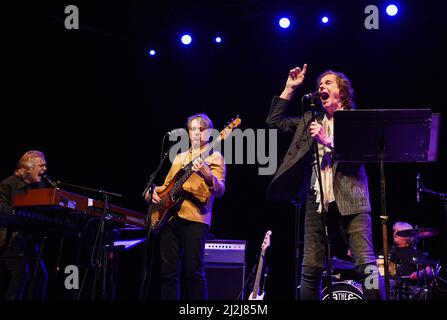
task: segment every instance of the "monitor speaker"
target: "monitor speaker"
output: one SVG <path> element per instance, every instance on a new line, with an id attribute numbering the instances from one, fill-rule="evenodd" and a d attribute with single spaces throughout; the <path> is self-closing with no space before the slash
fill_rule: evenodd
<path id="1" fill-rule="evenodd" d="M 208 287 L 208 296 L 209 300 L 244 300 L 245 298 L 244 286 L 245 278 L 245 265 L 239 264 L 209 264 L 205 264 L 206 275 Z"/>

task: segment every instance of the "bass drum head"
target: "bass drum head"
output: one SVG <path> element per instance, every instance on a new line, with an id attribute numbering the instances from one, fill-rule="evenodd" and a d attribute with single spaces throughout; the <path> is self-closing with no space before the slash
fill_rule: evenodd
<path id="1" fill-rule="evenodd" d="M 332 284 L 332 288 L 333 300 L 364 300 L 363 294 L 361 285 L 351 280 L 349 281 L 336 282 Z M 322 300 L 329 300 L 328 291 L 327 287 L 322 290 Z"/>

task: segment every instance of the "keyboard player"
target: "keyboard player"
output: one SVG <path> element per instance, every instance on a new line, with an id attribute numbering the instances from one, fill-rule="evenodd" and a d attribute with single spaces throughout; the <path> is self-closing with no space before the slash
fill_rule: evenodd
<path id="1" fill-rule="evenodd" d="M 33 236 L 22 231 L 19 232 L 7 224 L 8 219 L 13 213 L 12 201 L 15 196 L 19 194 L 26 194 L 30 189 L 45 188 L 45 183 L 41 180 L 47 170 L 45 156 L 41 151 L 32 150 L 25 153 L 20 159 L 14 174 L 3 180 L 0 184 L 0 299 L 12 300 L 31 299 L 43 299 L 45 295 L 45 290 L 47 278 L 44 273 L 37 279 L 40 285 L 36 283 L 36 291 L 27 290 L 30 284 L 32 268 L 34 267 L 34 263 L 30 263 L 35 255 L 35 240 Z"/>

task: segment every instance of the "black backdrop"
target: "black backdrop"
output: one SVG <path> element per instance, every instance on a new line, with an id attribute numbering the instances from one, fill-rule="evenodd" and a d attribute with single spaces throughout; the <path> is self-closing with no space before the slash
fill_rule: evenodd
<path id="1" fill-rule="evenodd" d="M 4 47 L 1 68 L 2 151 L 0 174 L 5 177 L 12 173 L 19 158 L 26 150 L 35 149 L 45 151 L 50 175 L 66 182 L 122 193 L 123 199 L 113 199 L 113 203 L 142 212 L 147 208 L 140 196 L 150 173 L 157 167 L 163 133 L 183 125 L 188 115 L 205 111 L 213 120 L 216 127 L 221 128 L 235 115 L 241 115 L 244 128 L 264 128 L 272 96 L 282 91 L 289 69 L 307 63 L 310 68 L 300 94 L 314 91 L 316 75 L 328 68 L 345 72 L 354 84 L 357 105 L 362 108 L 429 108 L 442 114 L 444 123 L 446 61 L 443 47 L 446 37 L 444 10 L 436 1 L 402 1 L 398 17 L 390 18 L 384 14 L 384 1 L 369 2 L 279 1 L 201 1 L 189 2 L 165 1 L 60 1 L 42 3 L 18 1 L 6 7 Z M 293 299 L 294 209 L 290 204 L 273 204 L 265 201 L 265 191 L 272 176 L 258 176 L 258 165 L 227 165 L 226 196 L 215 201 L 211 232 L 219 239 L 243 239 L 248 241 L 248 267 L 254 265 L 266 229 L 273 230 L 272 243 L 268 257 L 270 269 L 268 296 L 273 299 Z M 445 192 L 446 170 L 445 131 L 442 125 L 438 162 L 423 164 L 387 164 L 385 168 L 387 183 L 387 202 L 390 221 L 405 220 L 422 227 L 433 227 L 443 232 L 441 236 L 428 240 L 433 257 L 442 258 L 446 227 L 446 212 L 439 197 L 422 194 L 420 203 L 416 202 L 416 173 L 420 172 L 425 185 L 436 191 Z M 379 169 L 377 164 L 368 164 L 376 252 L 381 249 Z M 80 13 L 80 30 L 66 30 L 64 8 L 70 4 L 78 5 Z M 380 9 L 379 30 L 366 30 L 364 7 L 375 3 Z M 275 21 L 285 11 L 293 20 L 292 30 L 279 30 Z M 177 42 L 182 31 L 190 31 L 194 37 L 191 47 L 182 47 Z M 281 159 L 290 140 L 289 136 L 279 135 L 278 159 Z M 319 23 L 320 12 L 330 12 L 331 23 L 325 27 Z M 224 38 L 221 46 L 212 42 L 212 37 L 218 33 Z M 151 59 L 145 52 L 153 47 L 159 53 Z M 299 99 L 295 103 L 298 113 Z"/>

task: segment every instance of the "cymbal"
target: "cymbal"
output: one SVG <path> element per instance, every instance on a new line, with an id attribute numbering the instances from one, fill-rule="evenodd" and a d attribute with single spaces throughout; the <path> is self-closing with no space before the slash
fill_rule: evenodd
<path id="1" fill-rule="evenodd" d="M 436 230 L 431 228 L 414 228 L 416 229 L 412 229 L 402 230 L 397 232 L 396 235 L 400 237 L 417 237 L 422 239 L 432 237 L 437 235 L 440 233 Z"/>
<path id="2" fill-rule="evenodd" d="M 440 262 L 441 261 L 426 259 L 427 258 L 416 259 L 414 258 L 412 262 L 414 264 L 418 264 L 422 266 L 435 266 L 439 264 Z"/>
<path id="3" fill-rule="evenodd" d="M 350 270 L 354 269 L 355 266 L 354 262 L 353 262 L 346 260 L 342 260 L 335 257 L 330 259 L 330 263 L 332 268 L 334 269 L 345 270 Z"/>

